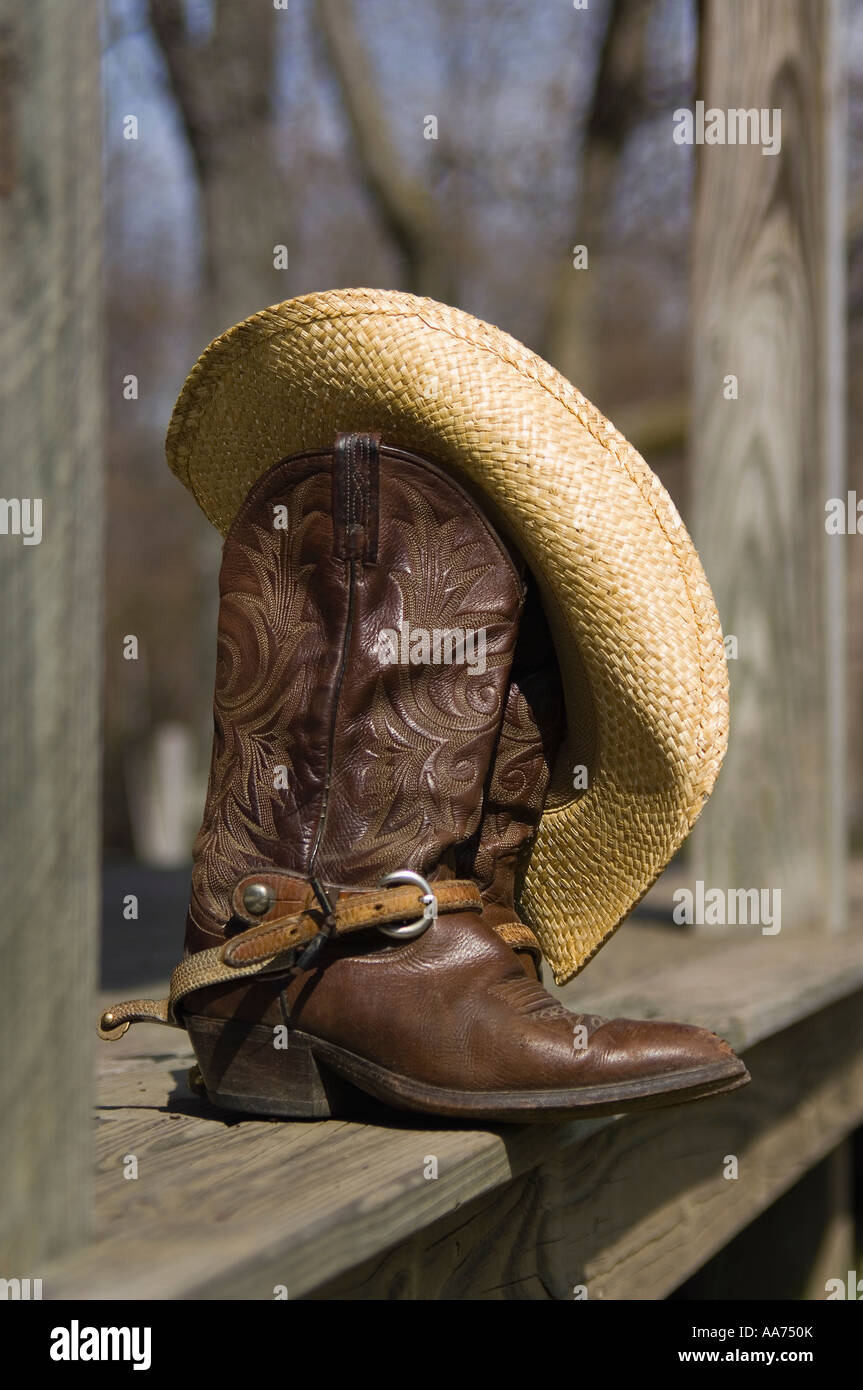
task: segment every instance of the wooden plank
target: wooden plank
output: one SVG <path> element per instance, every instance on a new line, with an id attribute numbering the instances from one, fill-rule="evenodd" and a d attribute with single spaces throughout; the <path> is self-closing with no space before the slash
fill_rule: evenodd
<path id="1" fill-rule="evenodd" d="M 847 1289 L 847 1273 L 855 1265 L 855 1230 L 852 1139 L 844 1139 L 824 1161 L 798 1184 L 801 1198 L 800 1224 L 805 1232 L 807 1223 L 812 1234 L 807 1268 L 804 1273 L 800 1299 L 810 1301 L 827 1301 L 830 1279 L 840 1278 Z"/>
<path id="2" fill-rule="evenodd" d="M 545 1168 L 541 1167 L 506 1185 L 503 1190 L 479 1197 L 390 1250 L 367 1261 L 307 1295 L 315 1301 L 478 1300 L 505 1299 L 539 1301 L 556 1297 L 544 1283 L 544 1270 L 540 1252 L 549 1221 L 544 1189 Z"/>
<path id="3" fill-rule="evenodd" d="M 848 481 L 846 422 L 847 400 L 847 164 L 848 160 L 845 0 L 823 0 L 823 58 L 818 70 L 823 180 L 823 255 L 819 301 L 821 355 L 819 383 L 822 477 L 825 498 L 845 496 Z M 825 797 L 822 843 L 826 880 L 823 919 L 830 930 L 844 929 L 849 919 L 848 884 L 848 714 L 846 706 L 847 644 L 846 557 L 843 539 L 826 535 L 820 534 L 823 571 L 822 612 L 826 703 L 822 727 Z"/>
<path id="4" fill-rule="evenodd" d="M 843 569 L 845 539 L 825 535 L 825 502 L 843 491 L 843 159 L 842 94 L 837 57 L 839 6 L 830 0 L 707 0 L 703 7 L 702 56 L 698 95 L 707 109 L 780 111 L 781 152 L 764 154 L 760 143 L 699 146 L 694 246 L 694 406 L 692 432 L 693 528 L 726 633 L 737 638 L 738 658 L 731 661 L 731 740 L 723 772 L 694 837 L 693 877 L 715 887 L 780 888 L 783 926 L 818 920 L 837 928 L 844 921 Z M 727 398 L 726 383 L 736 378 L 738 398 Z"/>
<path id="5" fill-rule="evenodd" d="M 556 1289 L 583 1283 L 593 1298 L 663 1298 L 844 1138 L 863 1118 L 863 999 L 859 993 L 757 1045 L 746 1056 L 754 1077 L 751 1086 L 738 1094 L 672 1117 L 667 1113 L 625 1122 L 618 1133 L 599 1136 L 578 1149 L 575 1163 L 554 1162 L 547 1199 L 554 1223 L 554 1250 L 546 1246 Z M 723 1177 L 728 1155 L 739 1158 L 738 1180 Z"/>
<path id="6" fill-rule="evenodd" d="M 850 1158 L 851 1140 L 846 1140 L 817 1164 L 693 1276 L 673 1296 L 686 1302 L 733 1298 L 745 1302 L 768 1299 L 803 1301 L 826 1301 L 829 1280 L 839 1278 L 847 1288 L 847 1272 L 855 1267 L 853 1209 Z"/>
<path id="7" fill-rule="evenodd" d="M 224 1118 L 186 1097 L 182 1081 L 186 1069 L 173 1059 L 138 1075 L 114 1075 L 105 1083 L 97 1143 L 99 1242 L 44 1275 L 44 1297 L 117 1297 L 116 1269 L 123 1264 L 122 1297 L 271 1297 L 274 1284 L 286 1284 L 292 1297 L 375 1250 L 402 1238 L 480 1192 L 498 1187 L 537 1162 L 548 1139 L 541 1131 L 524 1129 L 503 1137 L 489 1132 L 435 1130 L 411 1125 L 365 1125 L 343 1122 L 281 1124 Z M 138 1158 L 138 1180 L 123 1179 L 129 1154 Z M 438 1180 L 424 1177 L 429 1154 L 438 1159 Z"/>
<path id="8" fill-rule="evenodd" d="M 270 1298 L 276 1285 L 285 1285 L 293 1298 L 315 1290 L 440 1222 L 464 1222 L 466 1205 L 476 1201 L 488 1214 L 488 1240 L 495 1225 L 494 1197 L 516 1181 L 560 1160 L 563 1170 L 584 1173 L 583 1153 L 603 1154 L 619 1121 L 475 1131 L 442 1129 L 410 1119 L 373 1125 L 342 1122 L 315 1124 L 243 1121 L 216 1112 L 189 1097 L 183 1081 L 190 1056 L 182 1034 L 143 1028 L 104 1051 L 97 1145 L 97 1241 L 44 1272 L 44 1297 L 117 1297 L 116 1269 L 123 1267 L 122 1298 Z M 820 942 L 821 954 L 813 960 L 806 934 L 720 947 L 674 930 L 653 939 L 649 962 L 634 972 L 636 996 L 651 1014 L 695 1015 L 705 1025 L 730 1024 L 748 1044 L 811 1013 L 825 1018 L 829 1003 L 863 990 L 863 930 Z M 670 1153 L 674 1145 L 693 1146 L 703 1134 L 711 1152 L 730 1140 L 714 1118 L 726 1103 L 719 1101 L 637 1123 L 657 1126 L 657 1149 L 635 1147 L 633 1188 L 643 1190 L 644 1164 L 652 1161 L 671 1183 Z M 758 1126 L 757 1114 L 771 1121 L 799 1071 L 788 1066 L 788 1033 L 781 1044 L 786 1087 L 773 1107 L 740 1098 L 742 1120 L 732 1132 L 742 1145 Z M 547 1184 L 542 1176 L 540 1204 L 544 1212 L 577 1204 Z M 632 986 L 618 983 L 600 991 L 605 1011 L 614 1014 Z M 530 1204 L 538 1201 L 532 1178 L 523 1184 L 515 1207 L 530 1224 Z M 820 1131 L 810 1139 L 792 1136 L 804 1166 Z M 794 1179 L 787 1164 L 766 1180 L 766 1187 Z M 138 1158 L 138 1179 L 122 1177 L 129 1154 Z M 826 1074 L 839 1075 L 836 1060 L 828 1066 L 822 1052 L 817 1054 Z M 142 1049 L 162 1045 L 162 1060 L 154 1061 Z M 607 1201 L 621 1200 L 612 1175 Z M 437 1178 L 428 1177 L 430 1156 L 437 1160 Z M 600 1196 L 591 1192 L 585 1221 Z M 741 986 L 749 978 L 762 980 L 759 988 Z M 605 949 L 621 951 L 622 935 Z M 734 1219 L 746 1220 L 745 1202 Z M 641 944 L 640 927 L 629 934 Z"/>
<path id="9" fill-rule="evenodd" d="M 531 1175 L 416 1235 L 411 1241 L 317 1289 L 315 1299 L 574 1299 L 658 1300 L 666 1296 L 797 1181 L 863 1118 L 863 992 L 754 1047 L 748 1058 L 755 1079 L 748 1090 L 700 1105 L 619 1121 L 575 1147 L 561 1148 Z M 824 1297 L 824 1278 L 845 1275 L 849 1247 L 846 1208 L 844 1226 L 830 1224 L 801 1296 Z M 738 1178 L 724 1177 L 731 1155 L 738 1159 Z M 776 1244 L 762 1253 L 776 1263 Z M 776 1270 L 771 1268 L 769 1279 L 776 1292 Z M 836 1037 L 844 1039 L 837 1058 Z"/>
<path id="10" fill-rule="evenodd" d="M 48 0 L 0 0 L 4 122 L 0 138 L 4 173 L 0 212 L 0 382 L 4 445 L 3 501 L 41 500 L 42 541 L 25 545 L 21 534 L 0 534 L 0 710 L 0 821 L 0 874 L 6 905 L 0 926 L 3 969 L 0 973 L 0 1108 L 4 1127 L 0 1232 L 4 1277 L 39 1277 L 43 1258 L 84 1235 L 90 1198 L 90 1111 L 92 1095 L 92 1004 L 98 919 L 101 524 L 101 152 L 98 0 L 60 7 Z"/>
<path id="11" fill-rule="evenodd" d="M 749 938 L 736 943 L 725 935 L 693 938 L 682 931 L 651 932 L 648 950 L 641 949 L 641 968 L 635 971 L 628 962 L 629 944 L 620 934 L 607 943 L 588 971 L 554 993 L 572 1010 L 646 1018 L 671 1018 L 706 1026 L 721 1034 L 738 1050 L 746 1049 L 863 986 L 863 931 L 858 927 L 836 937 L 826 937 L 818 928 L 808 927 L 785 936 Z"/>

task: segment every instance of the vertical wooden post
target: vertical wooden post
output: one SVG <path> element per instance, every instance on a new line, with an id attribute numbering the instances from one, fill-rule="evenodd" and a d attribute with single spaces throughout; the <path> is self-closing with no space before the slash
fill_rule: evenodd
<path id="1" fill-rule="evenodd" d="M 95 0 L 64 6 L 48 0 L 0 0 L 0 57 L 4 89 L 0 146 L 0 383 L 3 458 L 0 521 L 0 877 L 4 899 L 0 923 L 0 1101 L 3 1129 L 0 1193 L 0 1277 L 39 1278 L 41 1260 L 84 1234 L 89 1206 L 94 967 L 98 931 L 99 721 L 101 675 L 100 608 L 102 546 L 100 229 L 101 225 L 100 4 Z M 18 522 L 34 522 L 36 498 L 41 501 L 41 541 L 26 544 Z"/>
<path id="2" fill-rule="evenodd" d="M 844 312 L 843 95 L 836 52 L 841 44 L 840 0 L 704 0 L 698 97 L 709 108 L 781 112 L 780 152 L 762 154 L 762 143 L 705 144 L 698 149 L 694 261 L 693 531 L 717 600 L 725 635 L 737 639 L 737 658 L 731 660 L 731 737 L 725 768 L 694 837 L 694 876 L 720 888 L 782 888 L 782 929 L 807 920 L 841 926 L 845 901 L 843 587 L 845 539 L 825 533 L 825 502 L 844 492 Z"/>

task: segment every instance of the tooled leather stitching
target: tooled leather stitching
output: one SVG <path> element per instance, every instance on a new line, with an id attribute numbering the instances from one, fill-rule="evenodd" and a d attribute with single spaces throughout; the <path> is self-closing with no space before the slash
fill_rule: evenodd
<path id="1" fill-rule="evenodd" d="M 323 797 L 309 863 L 309 876 L 314 874 L 318 856 L 325 832 L 332 787 L 334 748 L 340 701 L 343 687 L 349 649 L 353 634 L 353 624 L 356 584 L 356 561 L 352 559 L 348 563 L 349 569 L 348 606 L 339 664 L 332 704 L 330 725 L 327 738 L 327 763 Z"/>
<path id="2" fill-rule="evenodd" d="M 359 881 L 380 872 L 383 861 L 400 845 L 430 845 L 424 869 L 432 866 L 441 839 L 457 843 L 472 833 L 481 815 L 481 796 L 472 798 L 469 809 L 459 793 L 483 784 L 491 740 L 500 720 L 502 701 L 498 672 L 509 667 L 515 636 L 515 613 L 506 611 L 505 601 L 474 600 L 475 587 L 495 570 L 484 541 L 490 536 L 486 522 L 480 537 L 465 528 L 462 517 L 450 517 L 441 524 L 424 493 L 404 477 L 388 478 L 392 527 L 397 531 L 404 559 L 390 575 L 400 594 L 400 610 L 410 631 L 427 626 L 433 614 L 435 627 L 487 630 L 486 677 L 472 676 L 463 665 L 447 668 L 445 685 L 438 666 L 383 669 L 362 718 L 368 755 L 362 765 L 362 798 L 367 814 L 366 825 L 349 846 L 331 840 L 320 848 L 319 869 L 329 879 L 338 875 L 340 857 L 347 853 Z M 348 784 L 337 786 L 334 796 L 344 799 Z M 519 603 L 520 581 L 511 602 Z"/>
<path id="3" fill-rule="evenodd" d="M 230 915 L 230 891 L 237 878 L 260 864 L 263 844 L 277 838 L 276 822 L 284 816 L 286 790 L 274 788 L 268 746 L 274 723 L 278 728 L 278 762 L 287 766 L 289 783 L 293 764 L 289 727 L 309 702 L 313 669 L 327 651 L 328 639 L 320 611 L 314 603 L 299 554 L 314 505 L 311 490 L 316 480 L 314 476 L 298 483 L 285 499 L 289 524 L 283 531 L 252 522 L 233 543 L 257 585 L 254 594 L 237 589 L 222 594 L 219 623 L 219 648 L 214 709 L 215 735 L 204 821 L 194 846 L 193 891 L 208 914 L 225 921 Z M 259 660 L 251 663 L 238 645 L 235 634 L 250 631 Z"/>
<path id="4" fill-rule="evenodd" d="M 488 740 L 501 716 L 500 668 L 508 668 L 523 587 L 509 556 L 485 521 L 479 530 L 450 514 L 440 523 L 429 501 L 415 483 L 392 474 L 387 483 L 405 563 L 395 576 L 407 621 L 428 622 L 433 614 L 441 627 L 488 628 L 487 678 L 476 678 L 453 666 L 438 687 L 439 668 L 382 673 L 369 708 L 363 712 L 370 755 L 362 768 L 361 802 L 367 820 L 350 845 L 331 842 L 327 829 L 334 790 L 331 766 L 313 852 L 326 881 L 341 881 L 343 872 L 356 884 L 374 882 L 398 845 L 457 843 L 472 832 L 480 817 L 481 800 L 465 794 L 484 779 Z M 290 845 L 281 835 L 290 790 L 271 791 L 273 761 L 292 765 L 290 728 L 308 704 L 310 684 L 300 668 L 333 653 L 319 608 L 312 601 L 299 550 L 308 506 L 319 512 L 307 491 L 322 475 L 317 472 L 277 495 L 290 514 L 284 532 L 257 522 L 243 507 L 247 527 L 240 535 L 233 527 L 231 543 L 242 558 L 241 571 L 256 582 L 254 591 L 224 591 L 220 616 L 220 660 L 215 707 L 217 731 L 205 821 L 195 846 L 194 889 L 213 917 L 230 917 L 230 890 L 239 877 L 280 855 L 272 866 L 304 874 L 310 866 L 289 861 Z M 498 555 L 516 582 L 508 597 L 506 583 L 486 588 L 478 606 L 473 600 L 473 586 L 495 572 Z M 252 626 L 254 651 L 260 652 L 250 680 L 235 635 Z M 351 634 L 346 632 L 328 745 L 330 756 Z M 355 574 L 349 592 L 356 603 Z M 466 497 L 470 516 L 478 512 Z M 439 852 L 433 847 L 428 868 Z"/>
<path id="5" fill-rule="evenodd" d="M 523 593 L 524 585 L 521 572 L 506 544 L 490 526 L 488 519 L 469 491 L 445 468 L 430 457 L 420 456 L 409 451 L 382 444 L 379 450 L 380 458 L 396 462 L 403 460 L 442 480 L 460 499 L 464 508 L 485 531 L 509 569 L 513 580 Z M 232 540 L 235 534 L 258 505 L 262 495 L 269 496 L 278 475 L 289 468 L 295 469 L 320 460 L 321 466 L 330 462 L 332 456 L 330 448 L 306 451 L 283 458 L 258 478 L 235 515 L 225 535 L 225 547 Z"/>
<path id="6" fill-rule="evenodd" d="M 224 927 L 217 928 L 211 925 L 204 925 L 201 920 L 201 909 L 195 910 L 194 896 L 188 910 L 188 918 L 196 933 L 211 938 L 214 944 L 224 940 Z M 187 944 L 189 938 L 187 932 Z"/>

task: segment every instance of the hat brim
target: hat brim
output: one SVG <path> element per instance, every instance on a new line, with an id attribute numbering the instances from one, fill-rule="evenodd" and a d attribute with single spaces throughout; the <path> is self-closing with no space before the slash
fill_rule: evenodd
<path id="1" fill-rule="evenodd" d="M 559 984 L 575 974 L 642 897 L 687 835 L 712 789 L 725 751 L 728 726 L 727 668 L 716 607 L 694 547 L 667 492 L 636 451 L 572 385 L 514 338 L 460 311 L 403 293 L 360 289 L 309 295 L 264 310 L 230 329 L 205 350 L 183 387 L 167 434 L 168 463 L 223 534 L 256 478 L 287 455 L 329 444 L 338 430 L 378 431 L 392 444 L 432 457 L 485 501 L 491 519 L 513 539 L 537 579 L 553 632 L 567 699 L 569 730 L 521 888 L 521 911 L 536 933 Z"/>

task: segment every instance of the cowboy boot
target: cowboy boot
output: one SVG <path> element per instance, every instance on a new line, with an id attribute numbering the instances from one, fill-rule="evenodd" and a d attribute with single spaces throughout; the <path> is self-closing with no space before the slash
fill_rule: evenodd
<path id="1" fill-rule="evenodd" d="M 459 872 L 475 881 L 482 894 L 483 918 L 514 948 L 530 978 L 542 980 L 542 956 L 537 938 L 518 918 L 516 900 L 545 803 L 557 756 L 566 736 L 566 709 L 553 639 L 533 581 L 529 579 L 501 728 L 486 789 L 481 824 L 472 840 L 463 847 L 458 859 Z M 573 1014 L 558 1003 L 557 1012 L 572 1031 L 574 1045 L 584 1051 L 586 1081 L 595 1058 L 603 1058 L 596 1072 L 609 1081 L 618 1073 L 639 1071 L 645 1079 L 649 1075 L 652 1057 L 659 1061 L 676 1039 L 683 1054 L 695 1040 L 695 1033 L 727 1046 L 713 1035 L 679 1024 L 638 1022 L 621 1018 L 607 1020 L 598 1015 Z M 535 998 L 545 1020 L 553 1017 L 554 1000 L 544 990 Z M 739 1061 L 739 1076 L 726 1089 L 745 1084 L 749 1075 Z M 687 1097 L 668 1091 L 662 1105 Z M 620 1110 L 636 1108 L 635 1101 L 618 1106 Z"/>
<path id="2" fill-rule="evenodd" d="M 528 844 L 543 804 L 554 746 L 562 731 L 555 672 L 530 657 L 531 624 L 517 643 L 525 593 L 520 566 L 468 493 L 430 461 L 380 444 L 377 435 L 342 435 L 332 449 L 294 457 L 271 469 L 254 485 L 227 535 L 222 563 L 214 750 L 204 821 L 196 846 L 185 952 L 166 1005 L 115 1009 L 101 1021 L 103 1036 L 116 1036 L 133 1018 L 154 1017 L 187 1027 L 211 1101 L 248 1112 L 309 1118 L 347 1112 L 359 1091 L 400 1109 L 473 1120 L 549 1120 L 687 1100 L 744 1084 L 746 1069 L 721 1038 L 687 1025 L 588 1018 L 570 1014 L 543 989 L 529 963 L 537 947 L 512 906 L 519 856 Z M 529 765 L 520 790 L 511 775 L 520 755 Z"/>
<path id="3" fill-rule="evenodd" d="M 553 767 L 566 733 L 566 708 L 553 642 L 532 576 L 526 577 L 526 594 L 504 707 L 503 717 L 483 798 L 483 817 L 473 837 L 457 853 L 458 872 L 476 883 L 482 893 L 483 917 L 514 949 L 530 977 L 542 978 L 542 958 L 539 943 L 531 931 L 520 921 L 516 909 L 516 894 L 545 804 Z"/>

